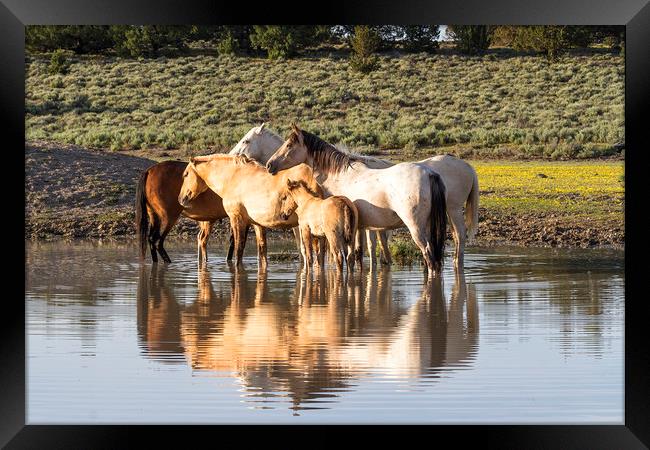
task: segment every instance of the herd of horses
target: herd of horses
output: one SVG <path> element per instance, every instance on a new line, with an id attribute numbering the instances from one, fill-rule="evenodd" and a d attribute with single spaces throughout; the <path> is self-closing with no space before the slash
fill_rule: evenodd
<path id="1" fill-rule="evenodd" d="M 371 268 L 376 266 L 376 246 L 379 241 L 381 263 L 390 264 L 391 260 L 387 242 L 389 230 L 406 227 L 423 255 L 429 277 L 438 276 L 442 267 L 447 225 L 449 221 L 455 245 L 454 267 L 462 272 L 465 242 L 475 234 L 478 221 L 479 188 L 476 172 L 467 162 L 450 155 L 435 156 L 421 161 L 396 164 L 377 158 L 355 154 L 342 150 L 294 124 L 287 139 L 283 139 L 262 124 L 251 129 L 229 153 L 192 157 L 189 162 L 167 161 L 156 164 L 141 174 L 136 191 L 136 226 L 140 242 L 141 257 L 145 258 L 148 246 L 154 263 L 160 257 L 166 262 L 172 262 L 164 248 L 165 238 L 181 215 L 200 222 L 197 240 L 199 265 L 207 262 L 207 243 L 214 221 L 228 218 L 232 229 L 227 260 L 234 258 L 240 267 L 250 225 L 256 233 L 259 269 L 267 268 L 266 229 L 293 229 L 305 269 L 310 270 L 314 261 L 323 268 L 326 256 L 341 272 L 344 261 L 349 272 L 363 262 L 363 248 L 367 248 Z"/>

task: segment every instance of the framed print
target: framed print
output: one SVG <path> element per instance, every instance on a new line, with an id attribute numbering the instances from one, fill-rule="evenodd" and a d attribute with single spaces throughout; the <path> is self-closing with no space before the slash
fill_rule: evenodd
<path id="1" fill-rule="evenodd" d="M 7 448 L 123 446 L 135 432 L 169 444 L 174 437 L 222 438 L 252 427 L 263 433 L 322 433 L 326 427 L 371 433 L 441 433 L 455 440 L 472 436 L 497 447 L 644 448 L 648 445 L 648 359 L 644 344 L 645 162 L 650 7 L 642 1 L 524 5 L 514 2 L 443 4 L 322 4 L 313 8 L 187 3 L 3 2 L 1 10 L 3 39 L 2 92 L 7 151 L 5 201 L 25 214 L 6 234 L 24 233 L 25 294 L 7 295 L 3 345 L 2 442 Z M 25 183 L 23 199 L 10 187 Z"/>

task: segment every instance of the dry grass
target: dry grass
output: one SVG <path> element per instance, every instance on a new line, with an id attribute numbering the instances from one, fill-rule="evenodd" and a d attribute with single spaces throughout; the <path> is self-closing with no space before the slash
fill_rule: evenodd
<path id="1" fill-rule="evenodd" d="M 380 56 L 380 69 L 366 76 L 351 71 L 347 60 L 335 55 L 279 61 L 251 58 L 192 56 L 172 59 L 134 60 L 94 56 L 73 58 L 67 75 L 48 73 L 49 55 L 29 56 L 26 65 L 26 138 L 79 144 L 85 147 L 117 150 L 146 148 L 181 149 L 189 153 L 230 148 L 251 126 L 267 119 L 278 132 L 287 133 L 290 122 L 297 120 L 303 127 L 334 143 L 342 143 L 362 152 L 397 149 L 397 154 L 416 155 L 447 152 L 450 146 L 469 156 L 508 156 L 532 158 L 586 158 L 614 154 L 613 144 L 624 139 L 624 59 L 618 55 L 595 52 L 584 54 L 573 54 L 552 65 L 542 57 L 490 54 L 479 58 L 449 54 Z"/>

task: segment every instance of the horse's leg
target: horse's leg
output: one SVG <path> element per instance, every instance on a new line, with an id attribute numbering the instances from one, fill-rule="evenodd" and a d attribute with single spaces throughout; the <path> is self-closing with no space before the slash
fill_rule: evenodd
<path id="1" fill-rule="evenodd" d="M 341 273 L 343 269 L 342 244 L 342 235 L 340 238 L 333 233 L 327 235 L 327 241 L 329 245 L 330 253 L 334 256 L 338 274 Z"/>
<path id="2" fill-rule="evenodd" d="M 155 243 L 157 239 L 153 234 L 149 234 L 149 236 L 148 240 L 153 263 L 157 263 L 158 259 L 156 247 Z"/>
<path id="3" fill-rule="evenodd" d="M 147 207 L 148 222 L 147 241 L 149 245 L 150 250 L 153 264 L 158 262 L 158 257 L 156 248 L 156 244 L 159 238 L 159 220 L 157 214 L 149 207 Z"/>
<path id="4" fill-rule="evenodd" d="M 315 264 L 315 270 L 319 270 L 322 268 L 320 263 L 321 261 L 321 253 L 325 251 L 325 248 L 321 242 L 321 238 L 316 236 L 312 235 L 311 239 L 312 245 L 312 253 L 313 255 L 312 260 Z"/>
<path id="5" fill-rule="evenodd" d="M 266 229 L 258 225 L 253 225 L 254 230 L 256 235 L 258 256 L 258 270 L 263 271 L 267 270 L 267 254 L 266 233 Z"/>
<path id="6" fill-rule="evenodd" d="M 312 259 L 312 242 L 310 229 L 307 227 L 301 227 L 300 233 L 302 238 L 305 254 L 304 268 L 306 272 L 310 271 L 311 267 Z"/>
<path id="7" fill-rule="evenodd" d="M 414 220 L 403 220 L 410 232 L 413 240 L 422 253 L 426 264 L 427 265 L 428 275 L 431 278 L 436 275 L 434 271 L 433 251 L 428 236 L 430 234 L 429 227 L 426 223 L 418 223 Z"/>
<path id="8" fill-rule="evenodd" d="M 166 251 L 164 247 L 164 243 L 166 236 L 169 231 L 168 229 L 164 231 L 163 232 L 158 241 L 157 245 L 157 249 L 162 258 L 165 263 L 171 263 L 171 260 Z"/>
<path id="9" fill-rule="evenodd" d="M 351 242 L 344 239 L 342 243 L 342 247 L 344 251 L 344 256 L 347 268 L 347 274 L 353 272 L 355 263 L 355 255 L 354 248 L 355 244 L 356 236 L 353 236 Z"/>
<path id="10" fill-rule="evenodd" d="M 199 228 L 199 230 L 197 234 L 197 259 L 198 265 L 200 268 L 203 264 L 202 253 L 202 246 L 201 244 L 203 236 L 203 230 L 202 223 L 204 222 L 198 222 Z"/>
<path id="11" fill-rule="evenodd" d="M 349 244 L 344 245 L 346 252 L 345 256 L 347 268 L 348 273 L 352 273 L 354 270 L 355 262 L 354 247 L 353 243 L 349 243 Z"/>
<path id="12" fill-rule="evenodd" d="M 153 263 L 158 263 L 158 256 L 156 246 L 156 244 L 159 238 L 158 221 L 156 220 L 151 222 L 150 221 L 150 225 L 148 235 L 148 240 L 151 254 Z"/>
<path id="13" fill-rule="evenodd" d="M 388 239 L 390 231 L 388 230 L 377 231 L 377 235 L 379 236 L 380 260 L 382 265 L 392 265 L 392 260 L 388 243 Z"/>
<path id="14" fill-rule="evenodd" d="M 199 224 L 200 229 L 197 238 L 198 254 L 199 266 L 206 265 L 208 260 L 207 253 L 207 245 L 209 237 L 211 232 L 212 226 L 214 222 L 210 221 L 200 221 Z"/>
<path id="15" fill-rule="evenodd" d="M 361 268 L 363 264 L 363 249 L 365 245 L 365 230 L 361 229 L 358 229 L 355 235 L 355 259 Z"/>
<path id="16" fill-rule="evenodd" d="M 366 230 L 367 248 L 370 260 L 370 269 L 372 270 L 376 269 L 377 264 L 376 257 L 376 234 L 370 230 Z"/>
<path id="17" fill-rule="evenodd" d="M 234 244 L 234 235 L 231 227 L 231 231 L 229 239 L 229 246 L 227 254 L 226 259 L 227 262 L 231 262 L 232 260 L 235 245 Z"/>
<path id="18" fill-rule="evenodd" d="M 317 262 L 319 266 L 320 269 L 324 269 L 325 267 L 326 242 L 325 238 L 322 238 L 322 237 L 317 239 L 318 245 Z"/>
<path id="19" fill-rule="evenodd" d="M 298 226 L 292 228 L 296 242 L 298 250 L 299 250 L 299 258 L 300 262 L 304 262 L 304 250 L 300 234 L 300 230 Z"/>
<path id="20" fill-rule="evenodd" d="M 298 236 L 300 240 L 299 248 L 300 250 L 301 258 L 300 258 L 303 269 L 305 268 L 306 256 L 306 248 L 304 244 L 302 233 L 302 229 L 298 226 Z"/>
<path id="21" fill-rule="evenodd" d="M 464 266 L 464 251 L 466 236 L 466 229 L 463 212 L 457 210 L 449 211 L 448 209 L 448 215 L 452 230 L 453 237 L 455 244 L 454 266 L 457 271 L 462 271 Z"/>
<path id="22" fill-rule="evenodd" d="M 232 216 L 230 220 L 234 238 L 236 263 L 237 267 L 242 267 L 243 254 L 245 246 L 248 230 L 248 224 L 240 217 L 236 217 Z"/>
<path id="23" fill-rule="evenodd" d="M 164 242 L 167 236 L 171 229 L 175 224 L 180 216 L 180 213 L 174 217 L 175 216 L 169 216 L 165 214 L 160 220 L 159 229 L 162 231 L 159 236 L 157 244 L 157 249 L 164 262 L 171 263 L 171 260 L 166 251 L 164 247 Z"/>

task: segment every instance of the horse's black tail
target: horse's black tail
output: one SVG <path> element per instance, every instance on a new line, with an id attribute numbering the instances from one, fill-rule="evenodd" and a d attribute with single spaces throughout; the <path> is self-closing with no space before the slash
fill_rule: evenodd
<path id="1" fill-rule="evenodd" d="M 145 188 L 148 175 L 148 170 L 144 170 L 139 179 L 136 189 L 135 217 L 136 225 L 136 232 L 138 235 L 141 259 L 146 258 L 146 253 L 148 241 L 149 227 L 147 208 L 146 188 Z"/>
<path id="2" fill-rule="evenodd" d="M 443 181 L 438 173 L 433 172 L 429 175 L 431 187 L 431 242 L 433 249 L 433 263 L 434 269 L 438 274 L 442 268 L 444 257 L 444 250 L 446 237 L 447 223 L 446 188 Z"/>

